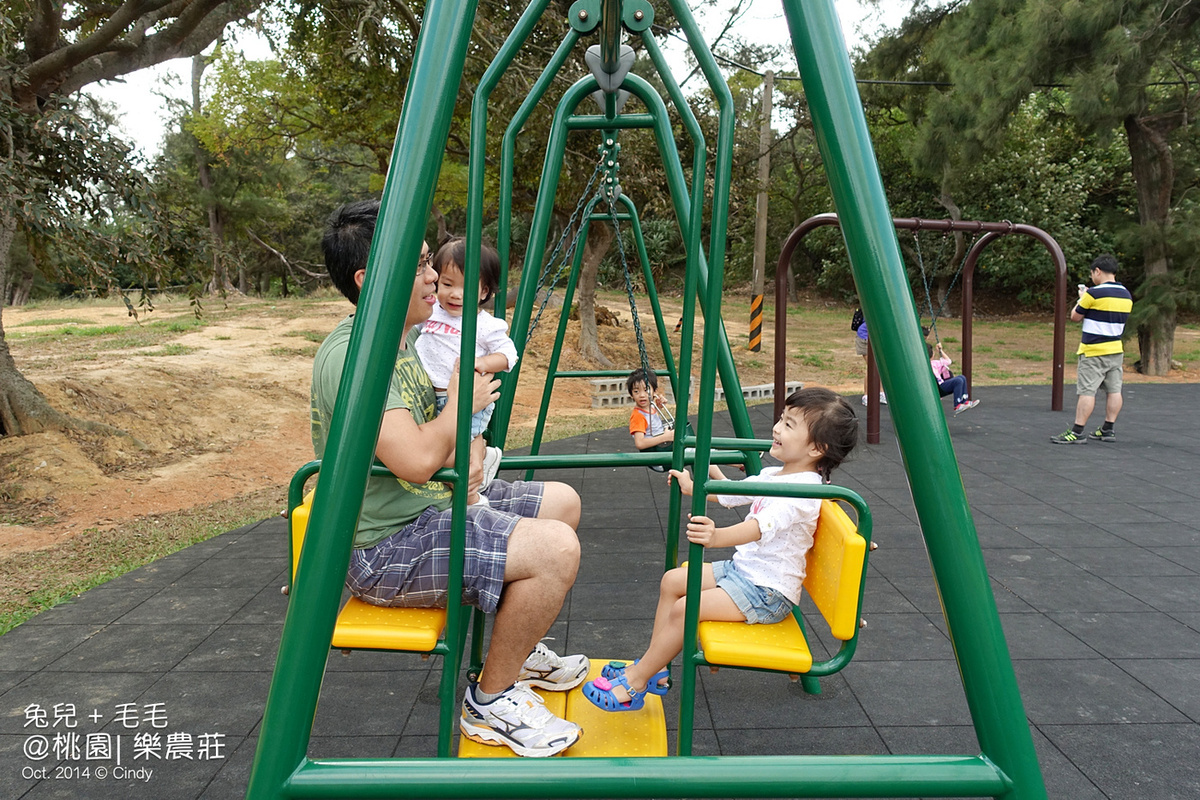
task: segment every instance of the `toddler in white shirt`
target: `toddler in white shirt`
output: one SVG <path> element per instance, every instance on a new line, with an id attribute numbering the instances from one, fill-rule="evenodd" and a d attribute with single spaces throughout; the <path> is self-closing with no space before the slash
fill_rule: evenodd
<path id="1" fill-rule="evenodd" d="M 446 390 L 462 347 L 462 326 L 465 279 L 464 270 L 466 243 L 464 238 L 456 237 L 441 245 L 433 259 L 433 267 L 438 274 L 437 299 L 431 317 L 420 325 L 420 334 L 414 346 L 435 390 L 438 414 L 446 405 Z M 507 334 L 508 324 L 481 307 L 497 293 L 500 263 L 498 253 L 490 246 L 482 245 L 479 274 L 479 303 L 481 308 L 476 309 L 475 370 L 479 373 L 507 372 L 516 364 L 518 357 L 515 345 Z M 495 475 L 501 453 L 498 448 L 486 448 L 481 433 L 486 429 L 494 410 L 493 403 L 471 417 L 471 458 L 474 463 L 482 462 L 484 469 L 483 488 Z M 487 505 L 486 496 L 472 493 L 468 503 Z"/>

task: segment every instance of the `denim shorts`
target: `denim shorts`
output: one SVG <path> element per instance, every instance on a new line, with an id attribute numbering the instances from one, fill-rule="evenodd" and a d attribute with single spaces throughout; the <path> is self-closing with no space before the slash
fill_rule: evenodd
<path id="1" fill-rule="evenodd" d="M 750 624 L 771 624 L 783 620 L 792 610 L 793 604 L 778 590 L 754 584 L 739 571 L 732 560 L 712 562 L 713 573 L 718 587 L 724 590 L 731 598 Z"/>
<path id="2" fill-rule="evenodd" d="M 491 403 L 482 410 L 473 414 L 471 418 L 471 436 L 472 440 L 476 438 L 486 430 L 494 411 L 495 404 Z M 440 415 L 448 401 L 448 396 L 444 393 L 437 393 L 435 396 L 436 412 Z"/>

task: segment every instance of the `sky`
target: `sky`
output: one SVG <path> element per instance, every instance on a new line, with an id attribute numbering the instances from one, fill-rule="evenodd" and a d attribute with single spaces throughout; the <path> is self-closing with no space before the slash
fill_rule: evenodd
<path id="1" fill-rule="evenodd" d="M 181 59 L 132 74 L 124 81 L 89 87 L 88 92 L 116 105 L 123 131 L 148 160 L 159 151 L 168 114 L 164 95 L 190 101 L 190 59 Z M 845 39 L 851 46 L 871 37 L 882 28 L 897 25 L 911 5 L 910 0 L 882 0 L 877 8 L 869 6 L 859 0 L 835 0 Z M 788 44 L 788 33 L 781 7 L 777 0 L 755 0 L 733 29 L 749 39 L 772 44 Z M 249 58 L 269 58 L 269 51 L 264 42 L 247 39 L 238 44 Z M 708 18 L 700 17 L 699 24 L 706 34 L 714 35 L 724 22 L 724 13 L 710 14 Z M 685 45 L 668 43 L 663 46 L 669 57 L 673 51 L 681 52 Z"/>

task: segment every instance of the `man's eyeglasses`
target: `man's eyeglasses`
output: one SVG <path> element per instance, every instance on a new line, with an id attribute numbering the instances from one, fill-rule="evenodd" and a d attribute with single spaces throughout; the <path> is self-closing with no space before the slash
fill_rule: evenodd
<path id="1" fill-rule="evenodd" d="M 431 267 L 434 258 L 433 254 L 430 252 L 419 259 L 418 264 L 418 272 L 423 271 Z"/>

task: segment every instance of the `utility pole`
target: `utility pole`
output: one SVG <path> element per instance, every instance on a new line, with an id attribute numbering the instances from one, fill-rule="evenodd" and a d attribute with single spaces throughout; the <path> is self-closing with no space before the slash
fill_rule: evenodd
<path id="1" fill-rule="evenodd" d="M 769 152 L 772 142 L 771 122 L 772 104 L 773 71 L 767 70 L 764 77 L 760 134 L 760 151 L 758 165 L 758 190 L 756 204 L 756 218 L 753 260 L 753 292 L 748 349 L 757 352 L 761 350 L 765 270 L 765 256 L 768 216 L 768 189 L 770 162 Z M 778 308 L 775 313 L 783 313 Z"/>

